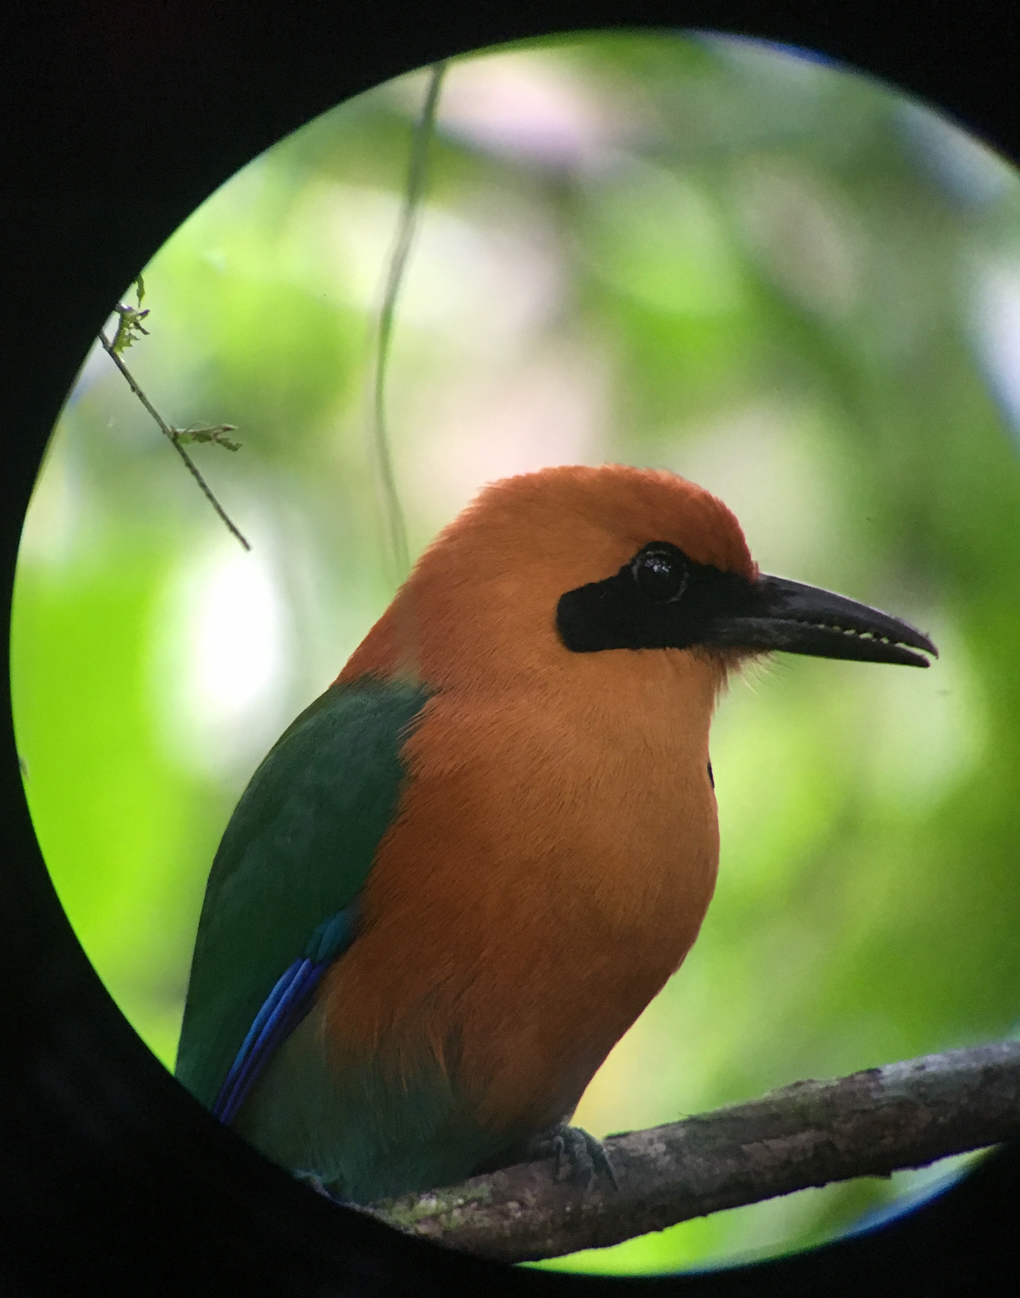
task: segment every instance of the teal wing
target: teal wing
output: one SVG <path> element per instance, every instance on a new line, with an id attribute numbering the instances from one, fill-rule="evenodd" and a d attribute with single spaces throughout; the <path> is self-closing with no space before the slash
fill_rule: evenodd
<path id="1" fill-rule="evenodd" d="M 399 754 L 405 737 L 428 698 L 419 686 L 369 680 L 331 687 L 295 720 L 260 765 L 237 806 L 214 859 L 199 923 L 175 1075 L 198 1099 L 228 1120 L 247 1091 L 235 1089 L 239 1075 L 247 1084 L 305 1010 L 318 975 L 356 936 L 357 899 L 367 877 L 379 842 L 395 816 L 404 773 Z M 223 1098 L 235 1086 L 233 1101 Z"/>

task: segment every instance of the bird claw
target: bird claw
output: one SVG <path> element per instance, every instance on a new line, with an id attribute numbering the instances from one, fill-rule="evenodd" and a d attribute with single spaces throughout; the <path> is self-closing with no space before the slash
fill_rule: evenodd
<path id="1" fill-rule="evenodd" d="M 294 1172 L 295 1178 L 299 1180 L 317 1193 L 334 1203 L 347 1207 L 359 1207 L 354 1201 L 333 1190 L 317 1175 L 305 1172 Z"/>
<path id="2" fill-rule="evenodd" d="M 295 1178 L 312 1189 L 317 1193 L 332 1200 L 334 1197 L 327 1188 L 325 1184 L 320 1177 L 312 1173 L 300 1172 L 295 1171 L 293 1174 Z"/>
<path id="3" fill-rule="evenodd" d="M 558 1182 L 581 1181 L 586 1189 L 590 1189 L 600 1175 L 605 1177 L 614 1189 L 618 1188 L 615 1173 L 610 1159 L 603 1143 L 584 1129 L 564 1123 L 543 1133 L 532 1142 L 531 1149 L 532 1155 L 537 1158 L 554 1156 L 558 1162 L 555 1177 Z"/>

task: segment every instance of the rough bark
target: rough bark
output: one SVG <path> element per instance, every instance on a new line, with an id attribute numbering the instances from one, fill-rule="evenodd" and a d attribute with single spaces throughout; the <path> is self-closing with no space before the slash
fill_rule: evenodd
<path id="1" fill-rule="evenodd" d="M 405 1231 L 469 1253 L 510 1262 L 548 1258 L 591 1247 L 606 1246 L 698 1216 L 837 1181 L 921 1166 L 946 1156 L 986 1147 L 1020 1133 L 1020 1041 L 926 1056 L 825 1081 L 804 1080 L 756 1099 L 659 1127 L 609 1137 L 604 1144 L 618 1179 L 616 1190 L 601 1176 L 588 1190 L 556 1179 L 554 1159 L 518 1165 L 453 1186 L 372 1205 L 375 1215 Z"/>

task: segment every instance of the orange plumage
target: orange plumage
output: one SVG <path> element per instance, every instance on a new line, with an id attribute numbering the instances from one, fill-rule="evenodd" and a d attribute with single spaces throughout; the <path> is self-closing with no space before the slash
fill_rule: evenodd
<path id="1" fill-rule="evenodd" d="M 648 470 L 569 467 L 493 484 L 439 536 L 339 677 L 416 675 L 436 692 L 403 750 L 409 776 L 398 819 L 381 843 L 363 897 L 364 928 L 356 945 L 326 976 L 325 1020 L 336 1061 L 387 1056 L 404 1072 L 417 1069 L 423 1049 L 454 1065 L 480 1123 L 511 1135 L 540 1129 L 570 1113 L 603 1057 L 680 964 L 694 940 L 713 892 L 718 856 L 717 807 L 707 770 L 709 721 L 733 654 L 660 649 L 572 655 L 557 637 L 553 614 L 561 592 L 614 571 L 648 540 L 669 540 L 696 561 L 752 578 L 756 571 L 736 519 L 718 499 L 680 477 Z"/>

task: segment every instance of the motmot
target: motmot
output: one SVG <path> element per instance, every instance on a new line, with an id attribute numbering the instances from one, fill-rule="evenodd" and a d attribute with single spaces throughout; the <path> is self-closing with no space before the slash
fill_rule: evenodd
<path id="1" fill-rule="evenodd" d="M 831 592 L 758 571 L 734 513 L 708 491 L 670 472 L 606 464 L 552 468 L 491 483 L 438 535 L 331 686 L 294 721 L 260 764 L 233 813 L 211 867 L 194 953 L 175 1074 L 200 1101 L 272 1160 L 356 1204 L 439 1186 L 538 1155 L 556 1153 L 564 1176 L 613 1175 L 599 1142 L 569 1122 L 583 1092 L 609 1051 L 681 964 L 698 934 L 716 882 L 720 840 L 708 738 L 713 710 L 729 676 L 746 661 L 775 651 L 927 667 L 933 641 L 901 620 Z"/>

